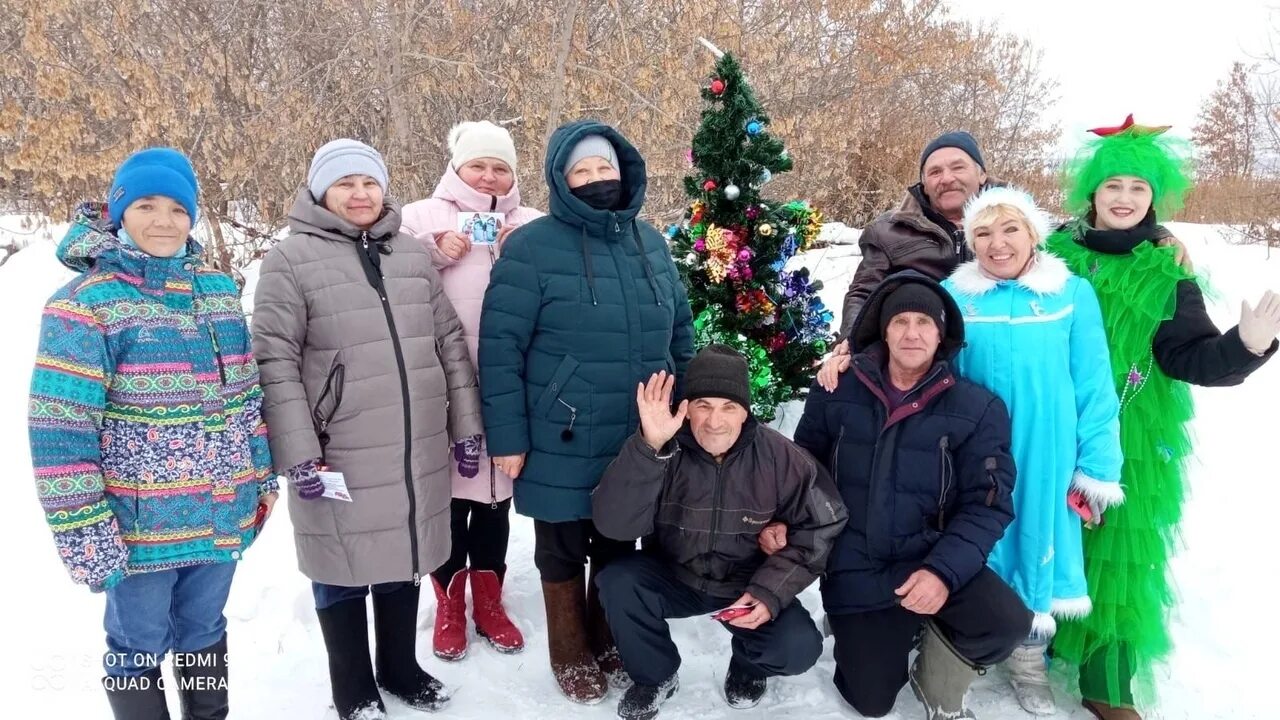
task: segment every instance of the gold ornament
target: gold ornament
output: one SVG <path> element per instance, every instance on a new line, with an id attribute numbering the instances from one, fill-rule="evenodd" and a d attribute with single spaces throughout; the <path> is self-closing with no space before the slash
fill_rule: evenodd
<path id="1" fill-rule="evenodd" d="M 774 229 L 770 223 L 764 223 L 759 225 L 757 229 L 758 234 L 764 237 L 771 237 L 774 233 Z"/>

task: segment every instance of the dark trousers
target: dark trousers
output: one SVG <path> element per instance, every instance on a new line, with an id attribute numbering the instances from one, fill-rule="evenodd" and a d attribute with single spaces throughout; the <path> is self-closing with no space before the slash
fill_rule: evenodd
<path id="1" fill-rule="evenodd" d="M 898 693 L 908 683 L 908 658 L 922 624 L 931 619 L 896 606 L 871 612 L 828 616 L 834 638 L 835 684 L 842 697 L 864 717 L 882 717 L 891 711 Z M 978 666 L 990 666 L 1005 660 L 1029 635 L 1033 615 L 1013 590 L 988 568 L 984 568 L 972 581 L 950 595 L 942 609 L 932 618 L 943 635 L 961 656 Z"/>
<path id="2" fill-rule="evenodd" d="M 317 610 L 323 610 L 345 601 L 366 598 L 371 590 L 375 593 L 384 594 L 395 592 L 411 584 L 407 581 L 399 581 L 365 586 L 345 586 L 329 585 L 316 582 L 312 583 L 313 595 Z"/>
<path id="3" fill-rule="evenodd" d="M 535 541 L 534 562 L 544 582 L 566 582 L 582 574 L 589 559 L 594 571 L 598 572 L 615 559 L 634 552 L 636 542 L 612 540 L 601 535 L 589 519 L 555 523 L 534 520 Z"/>
<path id="4" fill-rule="evenodd" d="M 446 587 L 457 572 L 467 567 L 479 570 L 492 570 L 502 577 L 506 567 L 505 563 L 510 533 L 509 511 L 511 504 L 510 499 L 495 504 L 455 498 L 451 502 L 451 556 L 431 574 L 442 587 Z"/>
<path id="5" fill-rule="evenodd" d="M 667 620 L 707 615 L 732 604 L 738 597 L 714 597 L 700 592 L 676 578 L 669 564 L 645 553 L 637 553 L 614 561 L 595 578 L 602 604 L 626 671 L 636 683 L 656 686 L 677 672 L 681 662 L 678 650 L 671 638 Z M 781 611 L 778 617 L 752 630 L 721 623 L 732 635 L 733 662 L 744 671 L 760 677 L 801 674 L 812 667 L 822 653 L 822 638 L 807 610 L 797 599 Z"/>

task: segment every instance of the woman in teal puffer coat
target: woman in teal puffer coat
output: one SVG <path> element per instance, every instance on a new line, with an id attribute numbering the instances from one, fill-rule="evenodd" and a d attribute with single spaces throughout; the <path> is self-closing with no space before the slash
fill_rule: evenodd
<path id="1" fill-rule="evenodd" d="M 550 214 L 513 230 L 493 271 L 482 309 L 479 354 L 484 422 L 490 453 L 499 468 L 515 479 L 515 510 L 535 520 L 535 561 L 543 581 L 552 668 L 564 693 L 577 702 L 597 702 L 604 697 L 606 676 L 617 684 L 624 676 L 592 585 L 588 591 L 582 570 L 590 556 L 593 575 L 610 559 L 632 547 L 602 538 L 591 523 L 591 491 L 638 422 L 634 397 L 638 383 L 661 369 L 681 377 L 694 351 L 689 302 L 663 236 L 639 217 L 647 183 L 644 159 L 616 129 L 589 119 L 559 127 L 550 140 L 543 171 L 550 190 Z"/>

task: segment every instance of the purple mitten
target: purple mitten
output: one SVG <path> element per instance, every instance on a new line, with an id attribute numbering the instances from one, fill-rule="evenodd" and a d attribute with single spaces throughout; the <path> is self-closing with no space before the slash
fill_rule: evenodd
<path id="1" fill-rule="evenodd" d="M 472 478 L 477 476 L 479 469 L 479 456 L 481 445 L 481 435 L 475 435 L 465 438 L 455 443 L 453 453 L 458 465 L 459 474 L 467 478 Z"/>
<path id="2" fill-rule="evenodd" d="M 318 474 L 319 460 L 313 459 L 299 464 L 289 469 L 285 473 L 291 483 L 297 490 L 302 499 L 315 499 L 321 497 L 324 492 L 324 485 Z"/>

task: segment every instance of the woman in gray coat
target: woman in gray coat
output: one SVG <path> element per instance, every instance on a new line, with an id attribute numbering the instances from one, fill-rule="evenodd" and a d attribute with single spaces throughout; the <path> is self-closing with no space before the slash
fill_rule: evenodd
<path id="1" fill-rule="evenodd" d="M 374 718 L 385 712 L 378 687 L 419 709 L 437 709 L 449 699 L 441 683 L 421 669 L 414 656 L 420 579 L 450 555 L 450 443 L 482 433 L 476 377 L 460 325 L 427 252 L 419 242 L 401 232 L 400 206 L 386 196 L 387 170 L 378 151 L 354 140 L 332 141 L 318 150 L 289 217 L 292 235 L 274 247 L 264 260 L 255 297 L 252 346 L 261 368 L 267 420 L 275 465 L 290 481 L 289 503 L 300 569 L 312 580 L 317 612 L 327 651 L 334 704 L 341 718 Z M 369 653 L 366 605 L 372 585 L 376 647 L 376 680 Z"/>

